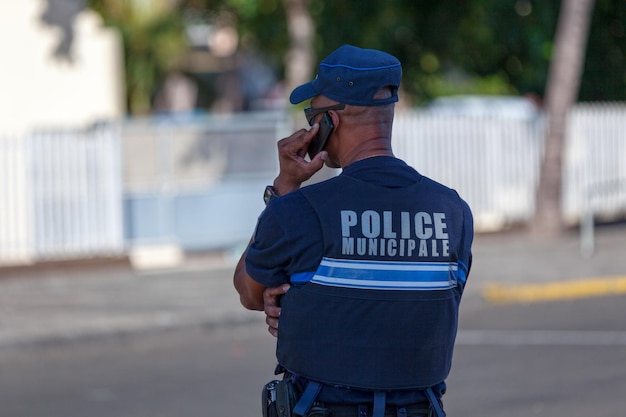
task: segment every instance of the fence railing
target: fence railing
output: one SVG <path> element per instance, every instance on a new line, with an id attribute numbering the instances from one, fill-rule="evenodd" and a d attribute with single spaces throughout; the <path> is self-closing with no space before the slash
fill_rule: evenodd
<path id="1" fill-rule="evenodd" d="M 626 178 L 626 105 L 607 104 L 577 105 L 570 114 L 567 132 L 565 178 L 563 186 L 563 206 L 565 218 L 573 222 L 578 221 L 590 207 L 595 218 L 609 220 L 626 213 L 626 188 L 613 185 Z"/>
<path id="2" fill-rule="evenodd" d="M 534 213 L 536 190 L 545 134 L 545 118 L 541 116 L 529 119 L 515 118 L 438 116 L 418 111 L 398 115 L 394 124 L 394 145 L 397 155 L 403 158 L 422 173 L 455 189 L 466 199 L 472 208 L 478 231 L 497 230 L 507 225 L 527 221 Z M 576 106 L 569 115 L 566 134 L 562 193 L 563 215 L 567 223 L 574 225 L 579 223 L 589 203 L 588 189 L 596 184 L 607 183 L 626 176 L 626 105 L 593 104 Z M 593 215 L 604 220 L 626 215 L 626 190 L 619 188 L 609 193 L 593 196 Z"/>
<path id="3" fill-rule="evenodd" d="M 0 138 L 0 263 L 19 263 L 28 262 L 33 256 L 32 217 L 32 179 L 30 169 L 30 139 L 14 136 Z"/>
<path id="4" fill-rule="evenodd" d="M 471 117 L 441 116 L 418 111 L 398 115 L 394 124 L 393 143 L 396 155 L 404 159 L 421 173 L 454 189 L 471 205 L 477 230 L 497 230 L 508 224 L 525 221 L 532 215 L 534 208 L 534 191 L 538 176 L 538 170 L 542 146 L 543 119 L 507 119 L 492 117 Z"/>
<path id="5" fill-rule="evenodd" d="M 265 184 L 271 182 L 277 170 L 276 140 L 289 134 L 293 126 L 286 114 L 251 114 L 181 120 L 149 119 L 102 126 L 87 131 L 39 132 L 22 137 L 0 137 L 0 265 L 58 259 L 108 256 L 126 253 L 133 246 L 166 242 L 188 250 L 207 250 L 244 243 L 252 232 L 256 216 L 263 208 L 260 195 Z M 533 214 L 544 136 L 544 118 L 514 119 L 438 116 L 418 111 L 397 114 L 393 134 L 394 152 L 423 174 L 454 188 L 468 201 L 474 213 L 477 231 L 498 230 L 508 225 L 527 221 Z M 626 187 L 615 187 L 607 192 L 589 194 L 586 190 L 626 177 L 626 105 L 579 105 L 570 113 L 567 130 L 563 191 L 563 215 L 570 224 L 577 224 L 585 217 L 608 219 L 626 216 Z"/>
<path id="6" fill-rule="evenodd" d="M 124 253 L 122 201 L 121 196 L 120 134 L 118 126 L 112 125 L 85 131 L 56 131 L 36 132 L 23 137 L 0 138 L 0 264 L 25 263 L 34 261 L 68 259 L 96 256 L 116 256 Z"/>
<path id="7" fill-rule="evenodd" d="M 31 161 L 31 190 L 33 235 L 35 254 L 38 259 L 61 259 L 86 256 L 109 256 L 122 254 L 124 250 L 122 201 L 121 197 L 122 181 L 119 125 L 112 125 L 85 132 L 38 132 L 29 136 Z"/>

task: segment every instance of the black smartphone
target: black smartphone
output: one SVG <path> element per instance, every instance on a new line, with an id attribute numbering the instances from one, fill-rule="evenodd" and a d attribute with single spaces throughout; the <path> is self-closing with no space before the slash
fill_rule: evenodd
<path id="1" fill-rule="evenodd" d="M 315 156 L 315 155 L 322 151 L 328 139 L 334 128 L 334 124 L 332 123 L 332 119 L 327 112 L 323 114 L 319 124 L 319 129 L 316 135 L 309 144 L 307 152 L 311 161 Z"/>

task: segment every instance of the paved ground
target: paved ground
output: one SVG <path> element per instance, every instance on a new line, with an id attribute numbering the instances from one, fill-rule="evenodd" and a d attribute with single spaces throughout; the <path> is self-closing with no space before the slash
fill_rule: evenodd
<path id="1" fill-rule="evenodd" d="M 136 270 L 125 260 L 91 262 L 69 265 L 43 265 L 25 268 L 0 269 L 0 349 L 34 344 L 61 343 L 77 340 L 186 326 L 218 326 L 264 320 L 262 314 L 244 310 L 239 304 L 237 295 L 232 286 L 232 271 L 236 258 L 221 254 L 210 254 L 189 258 L 175 269 Z M 626 293 L 623 282 L 626 278 L 626 222 L 596 228 L 595 254 L 589 258 L 581 255 L 579 234 L 575 230 L 556 240 L 540 240 L 519 231 L 477 236 L 474 245 L 474 262 L 463 305 L 463 309 L 477 309 L 489 302 L 532 301 L 533 296 L 519 301 L 510 296 L 512 287 L 515 294 L 527 290 L 526 285 L 533 285 L 535 295 L 549 290 L 552 296 L 577 297 L 613 293 Z M 576 293 L 569 291 L 574 279 L 589 285 Z M 593 283 L 602 282 L 601 290 Z M 498 296 L 503 290 L 509 297 Z"/>

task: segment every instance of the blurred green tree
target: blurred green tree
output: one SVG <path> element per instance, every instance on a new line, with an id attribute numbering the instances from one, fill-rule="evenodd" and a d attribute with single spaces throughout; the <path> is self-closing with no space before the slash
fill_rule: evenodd
<path id="1" fill-rule="evenodd" d="M 186 41 L 184 36 L 182 15 L 177 1 L 157 0 L 86 0 L 87 5 L 100 14 L 107 25 L 117 28 L 122 35 L 124 46 L 126 97 L 128 111 L 135 115 L 150 113 L 152 106 L 152 98 L 157 88 L 169 72 L 178 69 L 187 49 Z"/>
<path id="2" fill-rule="evenodd" d="M 88 5 L 101 13 L 107 24 L 118 27 L 124 36 L 129 109 L 135 114 L 149 110 L 151 96 L 167 72 L 177 67 L 187 50 L 183 33 L 190 9 L 209 22 L 223 12 L 232 17 L 240 39 L 239 48 L 259 51 L 289 85 L 312 76 L 319 56 L 324 56 L 342 44 L 347 43 L 390 51 L 404 63 L 403 89 L 408 103 L 419 104 L 441 95 L 458 94 L 529 94 L 544 97 L 561 0 L 476 0 L 469 2 L 450 0 L 388 0 L 384 2 L 312 0 L 87 0 Z M 626 100 L 626 69 L 625 2 L 621 0 L 597 0 L 589 33 L 589 40 L 578 100 Z"/>
<path id="3" fill-rule="evenodd" d="M 417 104 L 440 95 L 457 94 L 531 94 L 542 98 L 545 94 L 549 67 L 553 57 L 554 42 L 561 0 L 476 0 L 471 2 L 412 0 L 390 0 L 383 2 L 362 2 L 358 0 L 344 0 L 340 2 L 318 1 L 310 6 L 317 25 L 316 52 L 322 57 L 343 42 L 383 49 L 395 54 L 403 63 L 405 73 L 403 87 L 412 97 L 412 103 Z M 626 100 L 626 3 L 622 0 L 597 0 L 597 7 L 593 10 L 580 91 L 576 98 L 580 101 Z"/>
<path id="4" fill-rule="evenodd" d="M 347 0 L 340 2 L 324 2 L 324 7 L 319 6 L 316 18 L 322 38 L 318 38 L 318 48 L 325 52 L 344 42 L 384 49 L 396 55 L 402 61 L 405 74 L 403 87 L 416 104 L 440 95 L 457 94 L 542 94 L 550 56 L 550 51 L 559 1 L 547 0 L 536 7 L 528 0 L 509 1 L 487 0 L 464 2 L 445 0 L 434 2 L 423 0 L 393 0 L 363 4 L 356 0 Z"/>
<path id="5" fill-rule="evenodd" d="M 621 101 L 626 100 L 626 1 L 620 0 L 596 0 L 594 11 L 591 23 L 582 81 L 578 98 L 582 101 Z"/>

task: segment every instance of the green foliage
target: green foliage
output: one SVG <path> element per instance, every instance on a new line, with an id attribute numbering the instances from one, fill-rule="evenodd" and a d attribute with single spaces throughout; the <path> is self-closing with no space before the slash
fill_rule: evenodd
<path id="1" fill-rule="evenodd" d="M 239 16 L 241 16 L 242 20 L 251 21 L 262 15 L 268 15 L 276 11 L 281 5 L 279 0 L 227 0 L 226 3 L 236 11 Z"/>
<path id="2" fill-rule="evenodd" d="M 317 34 L 314 47 L 318 57 L 322 57 L 344 43 L 385 50 L 397 56 L 403 63 L 403 89 L 416 105 L 440 95 L 457 94 L 533 94 L 543 96 L 551 56 L 560 0 L 477 0 L 469 1 L 447 0 L 397 0 L 375 1 L 351 0 L 311 0 L 309 10 L 316 24 Z M 88 4 L 103 15 L 107 23 L 120 29 L 125 41 L 129 103 L 133 112 L 145 111 L 149 104 L 149 98 L 168 71 L 176 68 L 186 48 L 182 30 L 190 10 L 210 24 L 226 13 L 235 24 L 240 36 L 240 48 L 260 51 L 280 73 L 284 66 L 283 59 L 289 43 L 283 0 L 87 0 Z M 626 100 L 626 3 L 622 0 L 596 0 L 579 100 Z"/>
<path id="3" fill-rule="evenodd" d="M 388 0 L 384 2 L 363 2 L 359 0 L 334 1 L 317 1 L 312 9 L 318 28 L 318 41 L 316 47 L 322 57 L 344 42 L 366 47 L 379 48 L 394 54 L 403 62 L 404 75 L 403 87 L 416 104 L 437 96 L 451 94 L 532 94 L 543 96 L 553 48 L 553 40 L 558 19 L 560 0 L 476 0 L 469 2 L 442 0 L 435 2 L 423 0 Z M 626 100 L 626 3 L 622 0 L 596 0 L 579 100 Z"/>
<path id="4" fill-rule="evenodd" d="M 254 1 L 244 0 L 228 0 L 228 3 L 256 3 L 256 13 L 248 18 L 239 18 L 238 30 L 241 36 L 243 49 L 260 50 L 272 64 L 280 70 L 283 68 L 283 59 L 285 52 L 288 48 L 289 43 L 285 13 L 282 0 L 258 0 Z"/>
<path id="5" fill-rule="evenodd" d="M 360 46 L 384 49 L 395 55 L 403 62 L 405 91 L 410 94 L 416 103 L 441 95 L 458 93 L 479 94 L 543 93 L 549 60 L 543 53 L 544 45 L 551 43 L 556 19 L 556 1 L 544 1 L 535 6 L 529 1 L 516 1 L 488 0 L 465 2 L 446 0 L 435 2 L 423 0 L 393 0 L 364 3 L 358 0 L 346 0 L 339 2 L 319 2 L 314 10 L 320 36 L 317 46 L 321 57 L 343 43 L 352 43 Z"/>
<path id="6" fill-rule="evenodd" d="M 596 6 L 590 30 L 589 44 L 587 49 L 585 70 L 579 96 L 580 101 L 626 100 L 626 2 L 622 0 L 596 0 Z"/>
<path id="7" fill-rule="evenodd" d="M 181 60 L 187 50 L 183 29 L 182 13 L 168 0 L 87 0 L 87 4 L 102 16 L 105 24 L 117 28 L 122 35 L 124 46 L 125 69 L 127 105 L 129 110 L 132 114 L 145 114 L 151 110 L 151 100 L 156 90 L 169 72 L 178 69 Z"/>
<path id="8" fill-rule="evenodd" d="M 289 44 L 286 19 L 282 0 L 187 0 L 182 2 L 181 8 L 188 10 L 192 10 L 204 19 L 204 23 L 211 24 L 218 20 L 220 15 L 227 15 L 231 16 L 238 31 L 241 40 L 240 45 L 240 50 L 260 51 L 281 73 L 283 69 L 283 57 Z"/>

